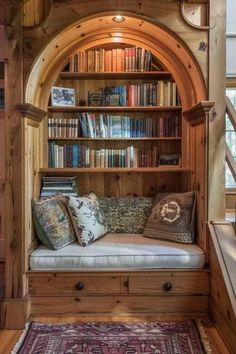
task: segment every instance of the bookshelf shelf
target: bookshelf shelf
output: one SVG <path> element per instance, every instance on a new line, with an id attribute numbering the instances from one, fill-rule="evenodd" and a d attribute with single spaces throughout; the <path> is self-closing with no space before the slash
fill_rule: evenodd
<path id="1" fill-rule="evenodd" d="M 162 167 L 148 168 L 140 168 L 142 167 L 136 168 L 116 168 L 118 167 L 110 168 L 42 168 L 41 167 L 40 172 L 44 174 L 48 173 L 51 174 L 63 174 L 90 173 L 142 173 L 153 173 L 151 172 L 160 173 L 191 173 L 191 169 L 190 168 L 175 166 L 160 166 Z"/>
<path id="2" fill-rule="evenodd" d="M 182 107 L 180 106 L 137 106 L 133 107 L 127 106 L 95 106 L 97 107 L 89 106 L 64 107 L 50 106 L 48 108 L 48 112 L 61 113 L 86 112 L 117 112 L 121 113 L 122 112 L 155 112 L 157 111 L 162 112 L 181 111 Z"/>
<path id="3" fill-rule="evenodd" d="M 93 79 L 91 80 L 112 79 L 125 79 L 129 80 L 130 79 L 134 80 L 145 79 L 153 80 L 162 79 L 168 79 L 172 76 L 169 72 L 165 71 L 151 71 L 139 72 L 135 71 L 137 72 L 61 72 L 59 77 L 63 80 L 88 80 Z"/>
<path id="4" fill-rule="evenodd" d="M 55 137 L 51 137 L 53 138 L 48 138 L 48 141 L 164 141 L 181 140 L 181 137 L 141 137 L 119 138 L 86 138 L 82 137 L 76 138 L 69 138 Z"/>

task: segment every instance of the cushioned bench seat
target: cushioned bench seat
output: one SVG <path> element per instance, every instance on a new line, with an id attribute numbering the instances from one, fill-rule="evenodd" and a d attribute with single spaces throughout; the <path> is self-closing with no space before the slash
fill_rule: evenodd
<path id="1" fill-rule="evenodd" d="M 82 247 L 77 243 L 73 243 L 63 248 L 56 251 L 50 250 L 43 246 L 41 246 L 32 253 L 30 260 L 31 270 L 76 270 L 83 271 L 104 269 L 107 270 L 114 270 L 135 269 L 140 270 L 144 269 L 169 268 L 203 268 L 205 261 L 204 252 L 196 245 L 181 244 L 147 238 L 139 234 L 108 234 L 87 247 Z"/>

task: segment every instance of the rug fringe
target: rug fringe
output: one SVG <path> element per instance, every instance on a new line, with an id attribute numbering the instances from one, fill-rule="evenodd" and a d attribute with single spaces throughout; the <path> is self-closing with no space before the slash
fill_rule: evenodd
<path id="1" fill-rule="evenodd" d="M 206 354 L 212 354 L 213 352 L 211 346 L 210 341 L 203 324 L 201 319 L 197 319 L 199 320 L 195 320 L 196 324 L 200 334 L 203 346 L 206 352 Z"/>
<path id="2" fill-rule="evenodd" d="M 12 351 L 11 350 L 11 354 L 17 354 L 27 334 L 29 327 L 31 323 L 32 322 L 27 322 L 29 323 L 26 323 L 23 331 L 17 342 L 14 347 Z"/>

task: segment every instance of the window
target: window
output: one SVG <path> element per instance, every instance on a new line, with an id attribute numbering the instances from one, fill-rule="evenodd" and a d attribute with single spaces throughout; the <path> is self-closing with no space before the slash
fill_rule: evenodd
<path id="1" fill-rule="evenodd" d="M 227 0 L 226 4 L 227 4 L 226 25 L 226 64 L 227 78 L 232 77 L 236 77 L 236 63 L 235 59 L 236 53 L 236 25 L 235 18 L 234 14 L 236 10 L 236 4 L 235 0 Z"/>
<path id="2" fill-rule="evenodd" d="M 226 141 L 231 151 L 235 161 L 236 161 L 236 133 L 227 115 L 226 116 Z M 235 181 L 227 164 L 226 165 L 226 174 L 225 178 L 226 182 L 226 188 L 236 188 L 236 181 Z M 229 98 L 233 104 L 236 110 L 236 87 L 226 88 L 226 94 Z"/>

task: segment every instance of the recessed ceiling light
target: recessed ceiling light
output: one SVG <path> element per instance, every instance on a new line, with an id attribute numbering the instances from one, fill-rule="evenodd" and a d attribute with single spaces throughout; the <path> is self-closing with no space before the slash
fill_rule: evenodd
<path id="1" fill-rule="evenodd" d="M 115 22 L 124 22 L 125 21 L 125 17 L 121 15 L 117 15 L 115 16 L 111 19 Z"/>

